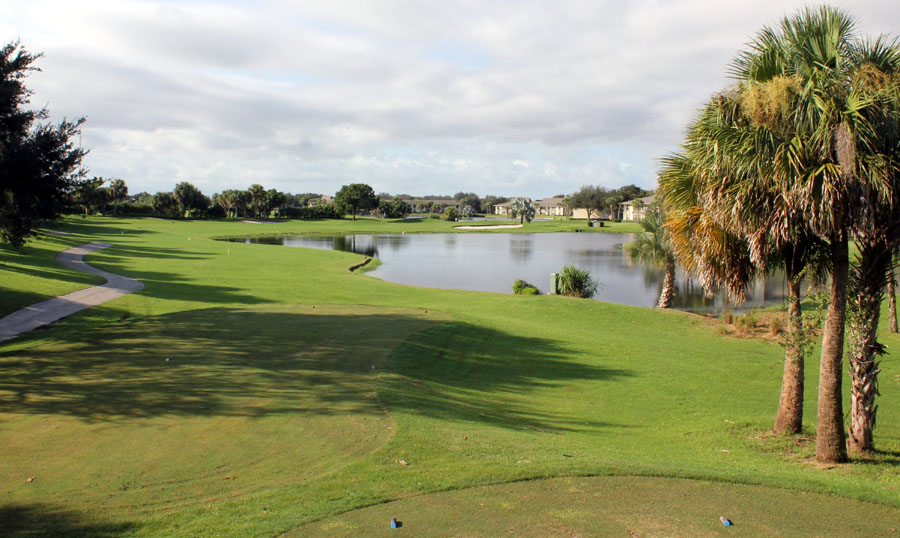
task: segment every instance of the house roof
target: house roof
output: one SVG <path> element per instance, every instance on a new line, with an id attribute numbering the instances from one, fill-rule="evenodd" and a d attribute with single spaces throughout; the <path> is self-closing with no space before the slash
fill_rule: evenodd
<path id="1" fill-rule="evenodd" d="M 559 206 L 562 202 L 564 198 L 558 197 L 553 197 L 551 198 L 546 198 L 534 201 L 534 205 L 538 206 L 549 207 L 555 207 Z"/>
<path id="2" fill-rule="evenodd" d="M 648 205 L 652 204 L 655 198 L 655 194 L 650 196 L 641 198 L 639 199 L 645 204 L 643 205 Z M 632 205 L 634 201 L 635 200 L 631 200 L 624 202 L 620 202 L 619 205 Z"/>
<path id="3" fill-rule="evenodd" d="M 434 203 L 441 204 L 447 206 L 463 206 L 460 202 L 450 199 L 434 199 L 412 198 L 403 199 L 403 201 L 411 205 Z"/>

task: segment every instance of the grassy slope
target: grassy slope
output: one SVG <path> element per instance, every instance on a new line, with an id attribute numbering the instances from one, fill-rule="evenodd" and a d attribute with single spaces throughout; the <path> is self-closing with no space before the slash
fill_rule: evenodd
<path id="1" fill-rule="evenodd" d="M 572 299 L 433 290 L 396 285 L 345 271 L 361 257 L 344 253 L 209 241 L 207 237 L 256 233 L 264 226 L 280 232 L 350 230 L 348 223 L 253 224 L 73 218 L 66 226 L 66 241 L 105 240 L 116 245 L 89 258 L 95 265 L 144 280 L 145 290 L 72 317 L 56 327 L 0 347 L 3 440 L 19 458 L 0 458 L 0 481 L 11 484 L 0 521 L 27 521 L 30 513 L 61 528 L 113 534 L 135 527 L 137 534 L 195 534 L 214 527 L 226 535 L 267 535 L 353 508 L 424 493 L 513 480 L 570 475 L 636 474 L 703 478 L 831 493 L 898 506 L 900 439 L 897 399 L 900 377 L 891 355 L 883 363 L 877 444 L 884 450 L 875 463 L 858 463 L 823 471 L 808 462 L 813 449 L 807 440 L 766 440 L 780 383 L 780 348 L 765 343 L 723 338 L 698 317 Z M 358 378 L 369 356 L 390 366 L 378 379 L 378 394 L 398 426 L 389 440 L 361 423 L 382 416 Z M 325 403 L 301 382 L 281 388 L 284 368 L 296 368 L 311 379 L 315 364 L 324 364 L 334 398 Z M 296 457 L 320 461 L 321 467 L 301 471 L 286 458 L 260 456 L 258 465 L 241 463 L 258 451 L 272 455 L 298 443 L 304 442 Z M 204 356 L 169 382 L 166 370 L 155 369 L 173 349 L 181 356 Z M 806 424 L 815 421 L 815 359 L 809 364 Z M 405 225 L 362 220 L 359 231 L 393 231 Z M 325 328 L 359 318 L 349 333 L 330 337 Z M 309 325 L 313 304 L 333 321 Z M 323 412 L 329 406 L 363 404 L 359 411 Z M 55 239 L 37 244 L 43 250 L 62 249 L 68 244 Z M 362 357 L 364 361 L 345 365 L 342 357 Z M 34 483 L 24 483 L 24 474 L 41 475 Z M 883 335 L 888 346 L 900 340 L 894 335 Z M 378 328 L 376 314 L 390 322 Z"/>

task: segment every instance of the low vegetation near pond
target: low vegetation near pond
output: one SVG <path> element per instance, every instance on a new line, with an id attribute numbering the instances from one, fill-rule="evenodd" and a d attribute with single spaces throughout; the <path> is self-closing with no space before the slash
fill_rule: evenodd
<path id="1" fill-rule="evenodd" d="M 592 278 L 588 270 L 570 265 L 566 265 L 558 275 L 557 285 L 559 294 L 573 297 L 588 298 L 593 297 L 597 290 L 599 283 Z"/>
<path id="2" fill-rule="evenodd" d="M 513 290 L 514 294 L 521 295 L 540 295 L 541 291 L 534 285 L 527 282 L 521 279 L 517 279 L 513 285 Z"/>

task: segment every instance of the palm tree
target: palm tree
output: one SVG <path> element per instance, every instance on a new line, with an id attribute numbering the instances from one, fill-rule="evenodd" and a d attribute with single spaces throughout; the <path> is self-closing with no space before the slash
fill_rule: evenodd
<path id="1" fill-rule="evenodd" d="M 259 219 L 262 215 L 261 214 L 266 204 L 266 190 L 261 184 L 254 184 L 249 187 L 248 192 L 254 211 L 254 217 Z"/>
<path id="2" fill-rule="evenodd" d="M 711 221 L 698 228 L 706 235 L 697 241 L 695 232 L 687 236 L 691 241 L 681 244 L 682 256 L 698 258 L 694 263 L 685 265 L 700 276 L 709 293 L 713 285 L 724 286 L 737 302 L 743 301 L 743 292 L 755 274 L 779 265 L 785 269 L 790 293 L 783 382 L 775 429 L 779 433 L 798 433 L 802 426 L 803 384 L 803 362 L 809 349 L 810 335 L 804 330 L 800 300 L 801 280 L 807 275 L 818 281 L 823 279 L 821 264 L 817 262 L 823 244 L 785 202 L 784 197 L 761 179 L 772 176 L 778 138 L 773 133 L 748 121 L 739 94 L 733 91 L 714 96 L 689 130 L 684 149 L 690 157 L 670 158 L 661 179 L 662 202 L 678 205 L 677 189 L 689 190 L 688 207 L 695 206 L 694 213 Z M 686 175 L 688 179 L 680 180 L 678 174 Z M 674 237 L 685 236 L 683 230 Z"/>
<path id="3" fill-rule="evenodd" d="M 535 214 L 535 210 L 531 203 L 531 200 L 527 198 L 514 198 L 509 207 L 509 212 L 510 216 L 520 218 L 520 223 L 524 223 L 526 219 L 529 224 L 533 219 Z"/>
<path id="4" fill-rule="evenodd" d="M 732 74 L 738 79 L 744 112 L 752 124 L 770 134 L 775 142 L 772 174 L 759 177 L 764 187 L 777 193 L 793 216 L 800 216 L 815 234 L 828 242 L 832 275 L 829 306 L 826 316 L 820 365 L 816 459 L 823 462 L 844 462 L 847 458 L 843 420 L 841 382 L 849 266 L 848 242 L 858 230 L 854 218 L 860 214 L 859 200 L 888 198 L 883 179 L 897 177 L 882 166 L 894 161 L 877 156 L 879 131 L 871 121 L 877 102 L 867 95 L 861 82 L 865 65 L 859 61 L 872 56 L 858 52 L 866 48 L 884 48 L 883 44 L 873 47 L 852 40 L 854 20 L 841 10 L 825 6 L 803 10 L 794 16 L 783 19 L 777 29 L 764 28 L 734 64 Z M 782 226 L 770 228 L 770 232 L 786 237 L 791 221 L 784 221 Z"/>
<path id="5" fill-rule="evenodd" d="M 633 220 L 642 220 L 646 204 L 644 202 L 642 198 L 636 198 L 631 201 L 632 205 L 632 214 Z"/>
<path id="6" fill-rule="evenodd" d="M 126 184 L 122 179 L 115 179 L 110 182 L 110 186 L 108 188 L 111 200 L 114 204 L 114 215 L 117 215 L 119 204 L 126 199 L 128 191 Z"/>
<path id="7" fill-rule="evenodd" d="M 657 308 L 670 308 L 675 291 L 675 257 L 666 235 L 664 223 L 665 221 L 661 211 L 652 211 L 641 223 L 643 230 L 634 241 L 625 245 L 626 250 L 632 262 L 636 262 L 660 266 L 665 268 L 665 277 Z"/>
<path id="8" fill-rule="evenodd" d="M 610 220 L 616 219 L 618 212 L 618 204 L 624 200 L 624 197 L 620 193 L 612 192 L 606 197 L 605 202 L 609 210 L 608 216 Z"/>
<path id="9" fill-rule="evenodd" d="M 565 195 L 561 200 L 558 205 L 562 207 L 563 211 L 563 217 L 571 217 L 572 207 L 572 197 L 569 195 Z"/>
<path id="10" fill-rule="evenodd" d="M 898 333 L 898 321 L 896 303 L 896 292 L 895 288 L 896 284 L 894 266 L 893 263 L 889 270 L 888 281 L 889 314 L 889 332 L 894 333 Z"/>
<path id="11" fill-rule="evenodd" d="M 852 49 L 854 64 L 856 68 L 854 82 L 861 99 L 868 104 L 860 112 L 875 129 L 876 136 L 861 141 L 869 143 L 860 150 L 865 158 L 854 164 L 853 173 L 863 185 L 855 198 L 857 216 L 852 232 L 858 249 L 858 259 L 851 273 L 852 298 L 848 306 L 850 311 L 848 360 L 851 379 L 851 401 L 849 447 L 851 452 L 865 453 L 874 451 L 873 433 L 876 417 L 877 376 L 880 372 L 876 358 L 885 350 L 876 340 L 883 293 L 892 279 L 893 255 L 900 240 L 900 214 L 896 211 L 900 200 L 898 193 L 900 174 L 896 164 L 900 154 L 900 125 L 900 100 L 898 80 L 900 73 L 900 46 L 881 37 L 873 41 L 863 42 Z"/>

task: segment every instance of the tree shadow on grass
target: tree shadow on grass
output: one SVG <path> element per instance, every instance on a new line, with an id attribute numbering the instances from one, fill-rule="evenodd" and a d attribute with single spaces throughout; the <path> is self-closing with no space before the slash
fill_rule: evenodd
<path id="1" fill-rule="evenodd" d="M 135 530 L 138 526 L 134 523 L 122 522 L 93 522 L 86 520 L 85 516 L 76 512 L 66 511 L 43 504 L 13 504 L 0 507 L 0 536 L 12 538 L 17 537 L 58 536 L 87 536 L 100 538 L 121 536 Z"/>
<path id="2" fill-rule="evenodd" d="M 69 416 L 92 422 L 171 416 L 199 417 L 208 416 L 261 417 L 290 413 L 319 415 L 378 414 L 383 413 L 375 396 L 375 378 L 393 352 L 396 356 L 395 368 L 403 377 L 387 383 L 388 405 L 414 408 L 418 412 L 515 428 L 560 429 L 610 426 L 534 406 L 505 400 L 504 393 L 519 394 L 569 380 L 611 381 L 629 373 L 577 363 L 553 340 L 521 337 L 473 325 L 402 313 L 353 313 L 353 307 L 340 307 L 342 313 L 313 313 L 311 306 L 258 309 L 227 308 L 185 312 L 136 320 L 81 334 L 70 333 L 68 340 L 30 349 L 0 353 L 0 409 L 7 413 Z M 483 403 L 483 398 L 501 401 L 494 404 Z"/>
<path id="3" fill-rule="evenodd" d="M 900 451 L 888 450 L 882 450 L 876 449 L 871 455 L 860 457 L 861 456 L 851 457 L 852 463 L 857 464 L 879 466 L 889 465 L 895 467 L 900 465 Z"/>
<path id="4" fill-rule="evenodd" d="M 564 342 L 544 338 L 524 337 L 460 322 L 454 322 L 420 332 L 407 341 L 397 352 L 393 367 L 401 375 L 385 387 L 384 400 L 389 407 L 402 406 L 420 414 L 495 425 L 510 428 L 557 432 L 568 431 L 601 430 L 626 425 L 592 420 L 554 407 L 551 401 L 535 399 L 546 398 L 548 393 L 535 397 L 536 391 L 550 388 L 552 394 L 567 396 L 571 383 L 586 380 L 597 383 L 608 383 L 633 375 L 630 371 L 585 364 L 577 354 L 567 350 Z"/>
<path id="5" fill-rule="evenodd" d="M 95 237 L 100 236 L 114 234 L 124 235 L 122 236 L 150 234 L 154 232 L 133 227 L 133 225 L 124 223 L 115 218 L 111 218 L 107 221 L 93 218 L 89 221 L 87 220 L 69 219 L 52 227 L 53 230 L 62 231 L 71 234 L 75 234 Z"/>
<path id="6" fill-rule="evenodd" d="M 93 422 L 168 415 L 258 417 L 286 413 L 343 414 L 355 412 L 381 412 L 375 401 L 372 364 L 380 361 L 409 334 L 438 322 L 396 315 L 317 315 L 298 313 L 296 307 L 283 307 L 276 311 L 232 308 L 199 310 L 145 318 L 105 327 L 101 331 L 67 332 L 64 339 L 38 348 L 0 353 L 0 364 L 5 374 L 0 379 L 0 409 L 8 413 L 67 415 Z"/>
<path id="7" fill-rule="evenodd" d="M 98 277 L 64 267 L 55 260 L 56 256 L 60 251 L 85 243 L 81 241 L 58 241 L 65 246 L 58 249 L 47 248 L 28 244 L 22 251 L 17 251 L 9 247 L 0 248 L 0 270 L 9 271 L 37 277 L 74 282 L 93 283 Z"/>

